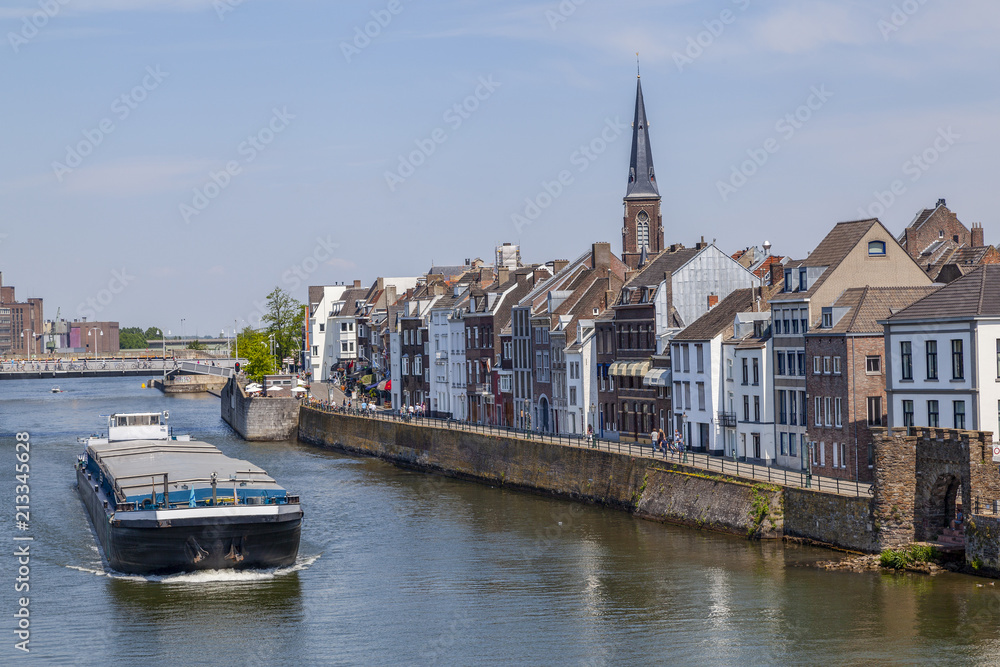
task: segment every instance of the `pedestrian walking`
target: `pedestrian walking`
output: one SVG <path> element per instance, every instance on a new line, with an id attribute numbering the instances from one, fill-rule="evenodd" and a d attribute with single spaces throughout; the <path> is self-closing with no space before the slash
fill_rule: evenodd
<path id="1" fill-rule="evenodd" d="M 659 435 L 659 432 L 654 428 L 650 433 L 651 443 L 654 453 L 657 449 Z"/>

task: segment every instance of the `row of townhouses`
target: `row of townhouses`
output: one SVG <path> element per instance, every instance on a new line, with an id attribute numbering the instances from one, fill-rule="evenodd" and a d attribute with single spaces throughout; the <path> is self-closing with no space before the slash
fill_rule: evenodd
<path id="1" fill-rule="evenodd" d="M 379 278 L 367 288 L 359 282 L 309 288 L 303 362 L 313 381 L 354 382 L 391 398 L 393 409 L 421 406 L 429 416 L 536 431 L 648 442 L 655 429 L 697 451 L 836 477 L 871 480 L 873 463 L 871 427 L 888 425 L 1000 430 L 1000 250 L 986 244 L 982 225 L 965 226 L 942 200 L 919 213 L 901 235 L 894 236 L 877 218 L 837 223 L 803 260 L 773 254 L 768 243 L 731 254 L 702 239 L 689 246 L 666 242 L 640 82 L 637 87 L 631 154 L 625 198 L 620 258 L 605 241 L 578 248 L 576 257 L 524 265 L 518 245 L 497 246 L 492 264 L 474 258 L 456 266 L 434 266 L 417 277 Z"/>

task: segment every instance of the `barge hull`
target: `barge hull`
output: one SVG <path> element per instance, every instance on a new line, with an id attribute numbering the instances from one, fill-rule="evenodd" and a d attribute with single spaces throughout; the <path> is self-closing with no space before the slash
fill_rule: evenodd
<path id="1" fill-rule="evenodd" d="M 193 525 L 132 527 L 114 519 L 104 507 L 105 498 L 100 487 L 96 490 L 81 467 L 77 474 L 78 490 L 86 507 L 109 567 L 122 573 L 143 575 L 176 573 L 210 569 L 259 569 L 289 566 L 295 562 L 298 553 L 302 512 L 271 520 L 249 519 L 245 521 L 210 519 Z"/>

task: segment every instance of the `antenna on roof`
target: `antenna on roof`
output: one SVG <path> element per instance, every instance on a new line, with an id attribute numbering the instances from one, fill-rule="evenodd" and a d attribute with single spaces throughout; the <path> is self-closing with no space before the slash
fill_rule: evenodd
<path id="1" fill-rule="evenodd" d="M 639 54 L 640 53 L 636 52 L 637 66 L 637 78 L 641 78 L 641 76 L 639 66 Z"/>

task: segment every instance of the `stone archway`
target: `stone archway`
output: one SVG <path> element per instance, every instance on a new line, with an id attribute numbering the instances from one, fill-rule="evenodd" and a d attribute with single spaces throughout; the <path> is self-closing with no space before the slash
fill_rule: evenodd
<path id="1" fill-rule="evenodd" d="M 941 473 L 930 487 L 923 513 L 923 525 L 924 539 L 932 540 L 946 528 L 955 517 L 957 505 L 961 500 L 958 495 L 961 489 L 961 480 L 956 475 L 949 473 Z"/>

